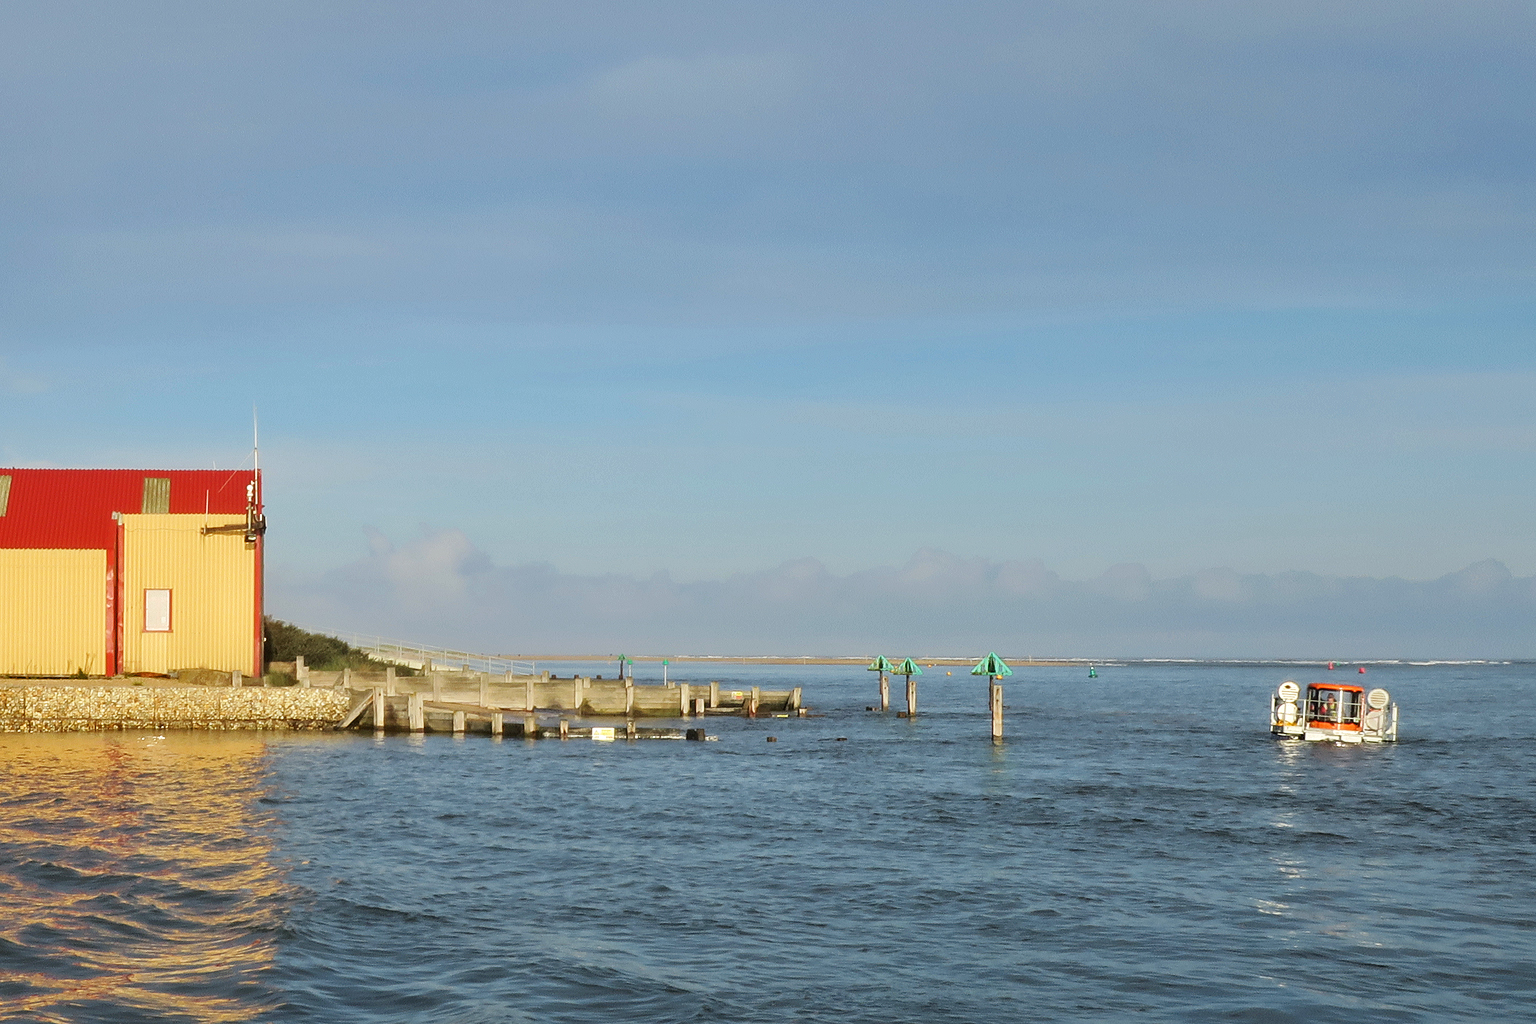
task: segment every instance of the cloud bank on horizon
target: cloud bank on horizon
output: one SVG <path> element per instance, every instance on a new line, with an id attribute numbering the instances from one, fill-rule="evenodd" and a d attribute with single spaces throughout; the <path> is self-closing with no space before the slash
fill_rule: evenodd
<path id="1" fill-rule="evenodd" d="M 375 533 L 369 555 L 308 581 L 280 580 L 268 591 L 272 613 L 310 627 L 370 632 L 426 644 L 495 653 L 843 655 L 898 651 L 923 656 L 968 655 L 990 649 L 1042 657 L 1487 658 L 1536 657 L 1536 577 L 1516 577 L 1499 561 L 1486 560 L 1431 581 L 1330 576 L 1313 573 L 1243 574 L 1219 567 L 1176 578 L 1154 579 L 1141 564 L 1118 564 L 1093 580 L 1065 580 L 1038 561 L 995 561 L 924 549 L 904 564 L 837 575 L 812 558 L 718 580 L 678 582 L 665 572 L 647 576 L 563 574 L 545 562 L 500 567 L 458 530 L 429 531 L 399 547 Z"/>

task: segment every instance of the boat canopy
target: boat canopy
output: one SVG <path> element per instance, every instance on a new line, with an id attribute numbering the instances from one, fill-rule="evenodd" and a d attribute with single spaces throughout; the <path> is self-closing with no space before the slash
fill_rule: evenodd
<path id="1" fill-rule="evenodd" d="M 1308 685 L 1305 712 L 1307 724 L 1313 727 L 1359 730 L 1362 714 L 1364 710 L 1364 687 L 1342 684 L 1318 683 Z"/>

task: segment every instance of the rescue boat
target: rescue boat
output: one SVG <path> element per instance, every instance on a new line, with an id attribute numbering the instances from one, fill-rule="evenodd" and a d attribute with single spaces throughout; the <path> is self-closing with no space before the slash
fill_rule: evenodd
<path id="1" fill-rule="evenodd" d="M 1396 741 L 1399 709 L 1386 689 L 1377 687 L 1368 692 L 1362 686 L 1333 683 L 1312 683 L 1307 685 L 1304 697 L 1300 686 L 1295 681 L 1286 681 L 1280 685 L 1272 696 L 1271 733 L 1276 737 L 1343 743 L 1375 743 Z"/>

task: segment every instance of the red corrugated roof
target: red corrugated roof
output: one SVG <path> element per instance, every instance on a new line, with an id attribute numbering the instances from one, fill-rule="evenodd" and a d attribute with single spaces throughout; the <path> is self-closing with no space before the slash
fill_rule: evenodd
<path id="1" fill-rule="evenodd" d="M 115 512 L 136 513 L 142 512 L 145 477 L 170 478 L 169 512 L 175 514 L 203 513 L 244 514 L 246 510 L 246 486 L 252 477 L 251 470 L 67 470 L 0 468 L 0 476 L 12 477 L 5 514 L 0 516 L 0 548 L 83 549 L 113 549 L 116 537 Z"/>

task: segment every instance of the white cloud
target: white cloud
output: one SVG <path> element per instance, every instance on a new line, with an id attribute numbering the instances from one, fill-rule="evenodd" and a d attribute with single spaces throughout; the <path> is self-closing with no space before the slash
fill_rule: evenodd
<path id="1" fill-rule="evenodd" d="M 38 394 L 48 391 L 48 385 L 40 376 L 10 369 L 4 359 L 0 357 L 0 392 L 25 395 Z"/>

